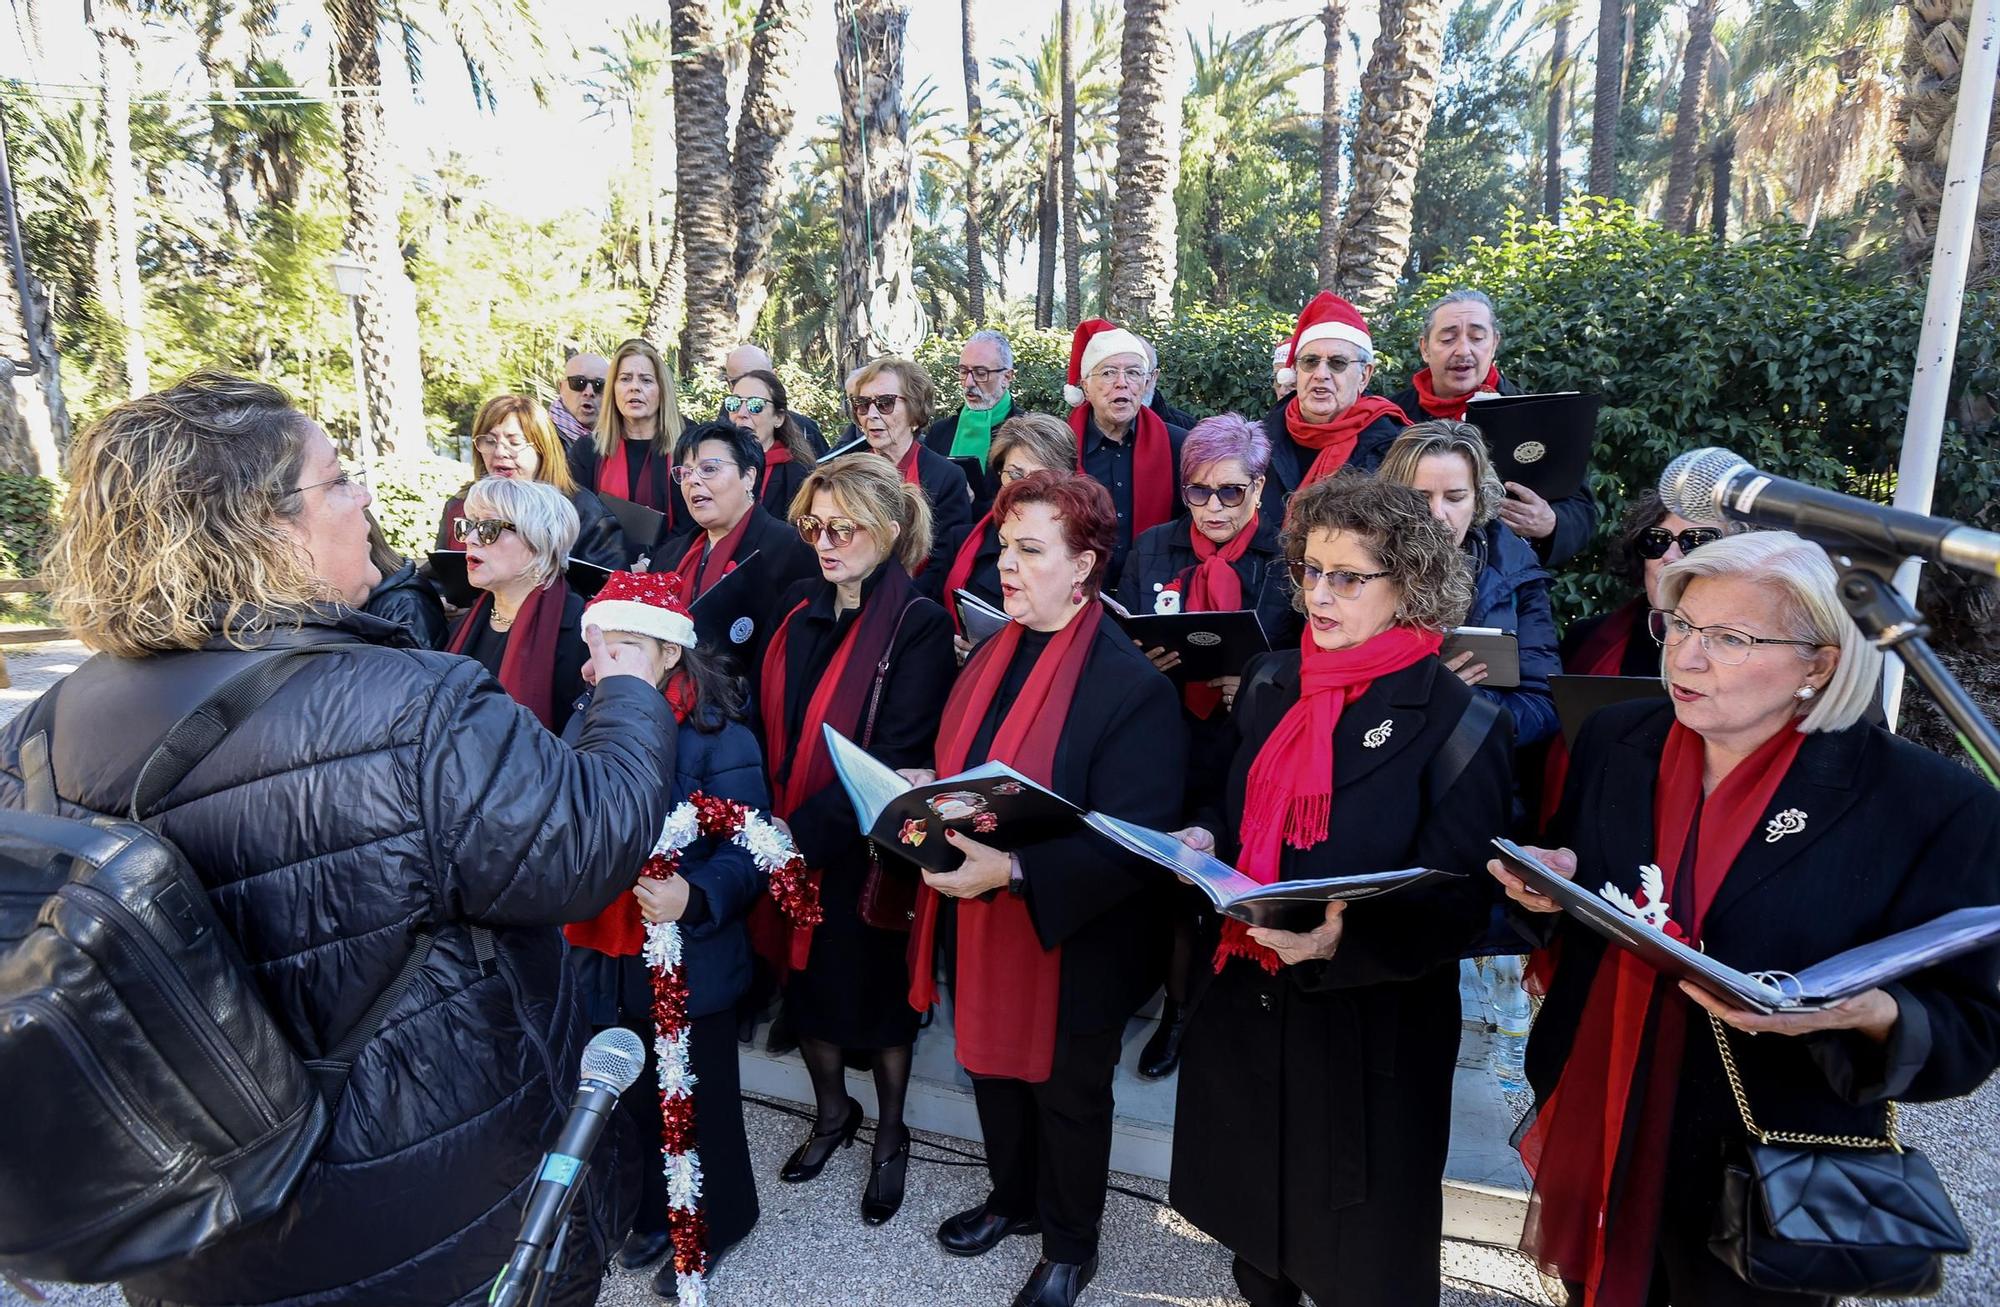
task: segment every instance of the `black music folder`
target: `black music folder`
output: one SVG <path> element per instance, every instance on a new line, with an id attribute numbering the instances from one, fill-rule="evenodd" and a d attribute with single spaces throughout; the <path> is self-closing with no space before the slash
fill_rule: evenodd
<path id="1" fill-rule="evenodd" d="M 1525 485 L 1551 503 L 1572 496 L 1585 485 L 1602 396 L 1574 392 L 1477 398 L 1468 403 L 1464 420 L 1481 428 L 1495 469 L 1501 480 Z"/>
<path id="2" fill-rule="evenodd" d="M 1666 697 L 1666 689 L 1658 677 L 1597 676 L 1557 674 L 1549 678 L 1552 695 L 1565 743 L 1573 748 L 1584 723 L 1600 709 L 1636 699 L 1661 699 Z"/>
<path id="3" fill-rule="evenodd" d="M 1164 673 L 1178 684 L 1204 683 L 1215 678 L 1240 675 L 1245 665 L 1258 654 L 1270 651 L 1270 644 L 1255 610 L 1166 614 L 1146 613 L 1123 614 L 1121 610 L 1110 609 L 1115 622 L 1144 650 L 1163 648 L 1180 655 L 1180 663 Z"/>
<path id="4" fill-rule="evenodd" d="M 1012 619 L 1002 610 L 993 606 L 967 590 L 958 589 L 953 596 L 961 628 L 968 643 L 976 646 L 1003 629 Z"/>
<path id="5" fill-rule="evenodd" d="M 1447 634 L 1437 657 L 1447 661 L 1468 650 L 1474 654 L 1470 664 L 1485 664 L 1488 674 L 1482 683 L 1486 688 L 1499 689 L 1519 688 L 1520 682 L 1518 638 L 1497 628 L 1481 627 L 1457 627 Z"/>
<path id="6" fill-rule="evenodd" d="M 652 553 L 659 543 L 667 518 L 665 514 L 634 502 L 630 499 L 602 492 L 599 497 L 617 521 L 626 541 L 628 557 L 634 559 Z"/>

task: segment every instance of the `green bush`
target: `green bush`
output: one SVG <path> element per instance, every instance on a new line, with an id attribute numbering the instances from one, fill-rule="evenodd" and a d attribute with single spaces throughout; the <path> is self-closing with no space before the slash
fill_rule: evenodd
<path id="1" fill-rule="evenodd" d="M 10 578 L 31 578 L 39 575 L 45 554 L 53 541 L 62 488 L 56 483 L 40 477 L 16 475 L 0 475 L 0 573 Z"/>
<path id="2" fill-rule="evenodd" d="M 372 511 L 392 547 L 406 556 L 421 559 L 435 544 L 439 516 L 445 503 L 467 484 L 472 471 L 468 465 L 439 458 L 420 457 L 376 460 L 370 471 L 370 488 L 374 501 Z"/>

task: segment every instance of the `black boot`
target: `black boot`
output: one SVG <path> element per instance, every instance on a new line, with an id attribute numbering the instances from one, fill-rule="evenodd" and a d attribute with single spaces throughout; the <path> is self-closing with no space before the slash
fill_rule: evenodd
<path id="1" fill-rule="evenodd" d="M 629 1270 L 636 1270 L 650 1265 L 657 1260 L 667 1251 L 670 1244 L 669 1231 L 647 1232 L 635 1229 L 628 1234 L 616 1256 L 619 1266 Z"/>
<path id="2" fill-rule="evenodd" d="M 1081 1264 L 1040 1261 L 1026 1283 L 1014 1299 L 1013 1307 L 1072 1307 L 1093 1278 L 1098 1267 L 1098 1258 L 1093 1255 Z"/>
<path id="3" fill-rule="evenodd" d="M 1141 1052 L 1138 1069 L 1143 1078 L 1158 1080 L 1172 1074 L 1178 1066 L 1188 1013 L 1186 1006 L 1169 998 L 1165 1002 L 1155 1031 Z"/>

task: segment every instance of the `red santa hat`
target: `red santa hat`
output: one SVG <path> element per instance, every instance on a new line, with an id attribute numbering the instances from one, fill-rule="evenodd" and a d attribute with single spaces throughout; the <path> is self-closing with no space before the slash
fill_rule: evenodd
<path id="1" fill-rule="evenodd" d="M 595 626 L 601 630 L 639 634 L 687 648 L 697 647 L 696 632 L 681 594 L 680 577 L 674 572 L 640 573 L 615 571 L 584 610 L 584 627 Z"/>
<path id="2" fill-rule="evenodd" d="M 1064 392 L 1065 401 L 1073 408 L 1086 402 L 1081 380 L 1107 358 L 1126 353 L 1137 354 L 1143 362 L 1150 357 L 1146 344 L 1140 337 L 1107 319 L 1093 318 L 1081 322 L 1075 330 Z"/>
<path id="3" fill-rule="evenodd" d="M 1282 368 L 1277 375 L 1278 384 L 1295 385 L 1297 380 L 1296 363 L 1298 351 L 1307 344 L 1324 339 L 1344 340 L 1372 353 L 1372 341 L 1365 322 L 1357 309 L 1345 299 L 1328 291 L 1321 291 L 1301 312 Z"/>

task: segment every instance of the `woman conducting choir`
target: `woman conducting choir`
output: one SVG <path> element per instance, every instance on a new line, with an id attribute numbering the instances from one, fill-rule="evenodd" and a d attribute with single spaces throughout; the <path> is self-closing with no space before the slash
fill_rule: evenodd
<path id="1" fill-rule="evenodd" d="M 469 584 L 481 593 L 453 630 L 446 650 L 476 659 L 548 729 L 561 733 L 582 693 L 585 650 L 580 633 L 583 597 L 569 588 L 564 569 L 579 526 L 573 506 L 555 487 L 539 482 L 490 477 L 474 483 L 464 495 L 465 515 L 458 521 Z"/>
<path id="2" fill-rule="evenodd" d="M 893 464 L 905 482 L 922 488 L 931 512 L 933 554 L 941 555 L 947 541 L 956 539 L 972 522 L 972 493 L 963 471 L 952 460 L 929 449 L 919 438 L 934 416 L 935 386 L 925 368 L 910 360 L 886 355 L 869 361 L 848 377 L 847 398 L 855 425 L 869 448 Z M 924 565 L 944 566 L 942 556 L 924 559 Z M 924 570 L 921 566 L 912 568 L 913 575 Z"/>
<path id="3" fill-rule="evenodd" d="M 502 395 L 483 403 L 472 425 L 472 441 L 474 481 L 490 477 L 536 481 L 552 485 L 569 499 L 579 518 L 579 530 L 573 557 L 614 572 L 625 565 L 624 545 L 617 520 L 594 492 L 580 485 L 571 477 L 565 451 L 547 410 L 533 398 L 517 395 Z M 453 536 L 454 522 L 463 515 L 464 493 L 449 499 L 440 517 L 436 549 L 461 549 L 462 545 Z"/>
<path id="4" fill-rule="evenodd" d="M 1785 532 L 1756 532 L 1705 543 L 1665 569 L 1651 622 L 1670 699 L 1604 708 L 1581 731 L 1557 828 L 1567 847 L 1541 854 L 1561 874 L 1666 906 L 1672 930 L 1713 958 L 1745 971 L 1792 971 L 1961 907 L 2000 903 L 2000 795 L 1956 764 L 1862 721 L 1882 679 L 1882 658 L 1841 609 L 1837 576 L 1821 549 Z M 1944 1099 L 1973 1092 L 2000 1064 L 2000 949 L 1985 948 L 1816 1012 L 1764 1016 L 1738 1010 L 1686 984 L 1676 984 L 1567 918 L 1556 918 L 1554 974 L 1526 1053 L 1536 1105 L 1519 1143 L 1535 1186 L 1523 1247 L 1594 1307 L 1828 1305 L 1832 1298 L 1750 1287 L 1710 1250 L 1727 1148 L 1747 1135 L 1720 1053 L 1726 1041 L 1756 1125 L 1767 1130 L 1881 1139 L 1888 1102 Z M 1536 913 L 1556 909 L 1497 864 L 1489 864 L 1518 906 Z"/>
<path id="5" fill-rule="evenodd" d="M 756 368 L 739 375 L 721 406 L 727 420 L 752 432 L 763 455 L 764 472 L 759 488 L 762 506 L 767 513 L 783 521 L 796 491 L 815 465 L 817 454 L 789 406 L 788 393 L 781 379 L 773 372 Z"/>
<path id="6" fill-rule="evenodd" d="M 1490 837 L 1507 825 L 1511 734 L 1506 720 L 1436 659 L 1443 632 L 1458 622 L 1470 598 L 1470 578 L 1454 539 L 1413 490 L 1382 479 L 1346 476 L 1315 483 L 1292 496 L 1284 540 L 1308 626 L 1297 650 L 1266 654 L 1248 667 L 1232 716 L 1242 740 L 1229 776 L 1220 841 L 1202 827 L 1182 833 L 1194 848 L 1216 845 L 1248 876 L 1266 883 L 1423 867 L 1472 875 L 1437 886 L 1405 888 L 1347 909 L 1331 902 L 1318 923 L 1296 933 L 1225 922 L 1214 979 L 1190 1020 L 1181 1063 L 1171 1182 L 1172 1205 L 1235 1253 L 1235 1282 L 1253 1305 L 1298 1304 L 1302 1291 L 1320 1306 L 1437 1303 L 1443 1180 L 1460 1025 L 1456 957 L 1486 925 L 1494 899 L 1477 877 Z"/>
<path id="7" fill-rule="evenodd" d="M 784 1001 L 817 1097 L 814 1132 L 788 1157 L 780 1179 L 799 1183 L 816 1178 L 835 1149 L 853 1142 L 863 1110 L 845 1091 L 844 1062 L 849 1050 L 870 1054 L 878 1098 L 878 1127 L 861 1213 L 871 1225 L 889 1221 L 900 1207 L 910 1144 L 902 1114 L 918 1020 L 907 1004 L 908 909 L 913 869 L 873 853 L 833 768 L 822 730 L 828 725 L 894 768 L 929 765 L 937 721 L 955 669 L 948 618 L 939 606 L 919 595 L 908 571 L 929 552 L 929 512 L 919 487 L 903 482 L 892 465 L 867 453 L 836 458 L 814 469 L 791 506 L 795 529 L 816 551 L 820 576 L 794 586 L 779 603 L 782 616 L 764 655 L 759 703 L 776 816 L 789 824 L 800 854 L 821 876 L 822 922 L 814 929 L 759 936 L 764 953 L 782 971 L 791 970 Z"/>
<path id="8" fill-rule="evenodd" d="M 651 539 L 640 539 L 627 532 L 625 542 L 628 562 L 653 553 L 662 543 L 684 535 L 689 528 L 685 507 L 671 484 L 674 450 L 683 426 L 671 374 L 657 350 L 645 339 L 634 338 L 619 345 L 610 367 L 611 400 L 600 409 L 594 439 L 576 441 L 567 452 L 572 480 L 599 495 L 626 500 L 664 515 Z"/>
<path id="9" fill-rule="evenodd" d="M 1006 420 L 994 433 L 989 448 L 988 466 L 994 486 L 1003 487 L 1036 472 L 1067 470 L 1075 464 L 1075 436 L 1061 420 L 1045 414 L 1021 413 Z M 1003 604 L 998 567 L 1000 544 L 996 520 L 990 509 L 957 541 L 950 543 L 952 563 L 942 574 L 942 590 L 937 596 L 958 619 L 953 597 L 962 588 L 997 609 Z"/>
<path id="10" fill-rule="evenodd" d="M 943 1222 L 937 1237 L 947 1252 L 964 1257 L 986 1253 L 1010 1234 L 1041 1230 L 1042 1258 L 1014 1302 L 1039 1306 L 1073 1303 L 1095 1273 L 1112 1138 L 1113 1082 L 1124 1025 L 1160 982 L 1164 872 L 1085 831 L 1021 847 L 1010 855 L 951 829 L 946 838 L 965 860 L 949 873 L 925 872 L 911 949 L 911 1006 L 922 1011 L 935 999 L 937 968 L 950 977 L 957 1056 L 971 1075 L 993 1189 L 983 1203 Z M 1163 830 L 1179 820 L 1186 744 L 1173 689 L 1107 616 L 1098 595 L 1117 535 L 1110 493 L 1091 479 L 1066 472 L 1037 472 L 1000 489 L 994 508 L 1002 545 L 998 571 L 1010 624 L 979 647 L 958 677 L 937 732 L 936 769 L 945 775 L 997 759 L 1085 808 Z M 933 779 L 930 771 L 909 771 L 913 782 Z"/>

